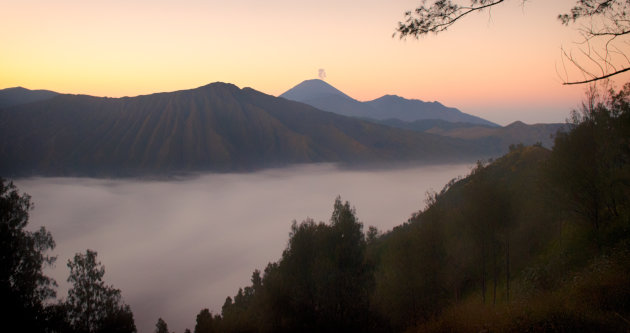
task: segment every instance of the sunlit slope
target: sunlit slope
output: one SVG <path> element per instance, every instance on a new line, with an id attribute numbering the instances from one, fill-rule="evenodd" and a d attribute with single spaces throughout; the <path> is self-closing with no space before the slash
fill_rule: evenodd
<path id="1" fill-rule="evenodd" d="M 249 88 L 241 89 L 231 84 L 215 83 L 195 89 L 125 98 L 104 98 L 81 95 L 59 95 L 51 99 L 0 110 L 0 173 L 6 175 L 95 175 L 116 176 L 205 171 L 240 171 L 298 163 L 324 162 L 369 163 L 402 161 L 449 162 L 478 159 L 492 153 L 483 148 L 461 140 L 397 129 L 349 118 L 318 110 L 308 105 L 266 95 Z"/>

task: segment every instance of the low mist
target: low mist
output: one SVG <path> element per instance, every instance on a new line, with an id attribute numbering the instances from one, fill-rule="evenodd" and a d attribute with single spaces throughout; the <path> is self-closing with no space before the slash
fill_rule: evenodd
<path id="1" fill-rule="evenodd" d="M 15 182 L 20 190 L 31 195 L 36 208 L 31 212 L 30 229 L 43 225 L 51 232 L 57 244 L 53 254 L 58 256 L 56 267 L 46 272 L 59 283 L 58 298 L 66 297 L 68 269 L 65 263 L 76 253 L 91 249 L 98 251 L 98 258 L 105 266 L 105 282 L 121 290 L 125 302 L 131 306 L 138 330 L 142 333 L 153 332 L 158 318 L 162 317 L 173 331 L 183 332 L 185 328 L 194 329 L 196 316 L 203 307 L 219 314 L 226 297 L 234 295 L 239 288 L 250 284 L 250 277 L 254 269 L 264 270 L 267 263 L 278 260 L 287 242 L 292 220 L 302 221 L 306 218 L 328 222 L 336 195 L 353 205 L 366 231 L 371 224 L 383 232 L 403 223 L 414 212 L 424 207 L 425 192 L 432 189 L 438 191 L 452 178 L 469 173 L 471 165 L 444 165 L 382 171 L 361 171 L 339 170 L 333 165 L 326 164 L 269 170 L 246 174 L 210 174 L 182 180 L 164 181 L 138 181 L 80 178 L 37 178 L 21 179 Z"/>

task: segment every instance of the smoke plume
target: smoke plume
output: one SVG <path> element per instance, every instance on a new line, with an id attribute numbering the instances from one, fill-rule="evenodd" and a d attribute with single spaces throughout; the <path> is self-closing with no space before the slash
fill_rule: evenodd
<path id="1" fill-rule="evenodd" d="M 319 69 L 318 71 L 318 75 L 320 79 L 324 80 L 326 78 L 326 74 L 325 69 Z"/>

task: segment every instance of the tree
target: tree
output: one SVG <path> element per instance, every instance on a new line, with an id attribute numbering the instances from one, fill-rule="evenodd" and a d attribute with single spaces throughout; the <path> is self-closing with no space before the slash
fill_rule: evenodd
<path id="1" fill-rule="evenodd" d="M 214 327 L 214 323 L 212 314 L 207 308 L 200 311 L 196 318 L 196 325 L 193 333 L 211 333 L 216 331 Z"/>
<path id="2" fill-rule="evenodd" d="M 288 286 L 286 298 L 290 304 L 282 310 L 288 311 L 278 316 L 289 318 L 285 322 L 291 322 L 289 330 L 309 330 L 320 331 L 343 330 L 357 331 L 367 324 L 368 286 L 371 275 L 365 263 L 366 240 L 362 230 L 362 224 L 358 221 L 355 211 L 348 202 L 343 203 L 339 197 L 335 201 L 329 226 L 309 219 L 299 224 L 293 222 L 289 243 L 282 256 L 279 267 L 283 282 Z"/>
<path id="3" fill-rule="evenodd" d="M 105 272 L 104 267 L 96 260 L 97 252 L 88 249 L 85 254 L 76 254 L 73 260 L 69 260 L 67 265 L 70 269 L 70 275 L 68 280 L 73 286 L 68 292 L 66 304 L 68 322 L 75 331 L 88 333 L 99 332 L 137 332 L 130 307 L 122 302 L 120 290 L 106 285 L 102 279 Z"/>
<path id="4" fill-rule="evenodd" d="M 51 234 L 42 226 L 38 231 L 32 232 L 25 229 L 28 223 L 29 212 L 32 208 L 31 197 L 27 194 L 20 195 L 15 185 L 0 178 L 0 305 L 0 317 L 4 326 L 18 328 L 22 331 L 43 331 L 44 309 L 43 302 L 55 296 L 55 281 L 42 273 L 43 268 L 54 263 L 56 258 L 48 256 L 44 253 L 54 248 L 55 244 Z"/>
<path id="5" fill-rule="evenodd" d="M 159 318 L 156 324 L 156 326 L 155 333 L 169 333 L 167 323 L 161 318 Z"/>
<path id="6" fill-rule="evenodd" d="M 630 193 L 630 142 L 628 138 L 630 131 L 630 84 L 626 84 L 622 90 L 617 93 L 611 90 L 607 95 L 600 95 L 595 89 L 591 90 L 580 112 L 573 112 L 572 130 L 567 133 L 559 133 L 555 141 L 554 151 L 549 164 L 550 178 L 558 191 L 558 195 L 577 219 L 589 222 L 596 242 L 600 246 L 600 237 L 612 222 L 624 219 L 630 207 L 628 197 Z"/>
<path id="7" fill-rule="evenodd" d="M 577 0 L 575 6 L 567 13 L 558 15 L 558 19 L 565 25 L 581 23 L 579 30 L 584 39 L 576 53 L 562 49 L 563 71 L 563 78 L 564 84 L 583 84 L 607 78 L 630 70 L 630 60 L 622 49 L 627 45 L 630 34 L 630 0 Z M 445 31 L 458 21 L 471 13 L 484 11 L 506 2 L 505 0 L 467 0 L 467 5 L 461 5 L 451 0 L 436 0 L 429 6 L 425 6 L 426 0 L 421 5 L 412 11 L 406 11 L 404 22 L 399 22 L 396 33 L 402 38 L 410 36 L 417 38 L 432 33 L 438 34 Z M 567 62 L 584 75 L 584 79 L 578 80 L 570 80 L 566 66 Z M 518 0 L 524 3 L 527 0 Z"/>

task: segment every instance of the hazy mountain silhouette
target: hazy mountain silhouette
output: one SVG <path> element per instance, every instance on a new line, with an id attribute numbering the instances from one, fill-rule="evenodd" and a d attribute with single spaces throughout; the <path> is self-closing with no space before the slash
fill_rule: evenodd
<path id="1" fill-rule="evenodd" d="M 529 125 L 520 121 L 516 121 L 504 127 L 491 127 L 471 126 L 455 128 L 444 128 L 434 127 L 423 132 L 442 135 L 455 138 L 459 138 L 469 140 L 475 140 L 484 139 L 494 143 L 496 147 L 506 150 L 512 144 L 522 143 L 528 145 L 539 143 L 548 148 L 552 148 L 554 143 L 555 136 L 558 131 L 567 129 L 565 124 L 558 123 L 546 124 L 537 124 Z"/>
<path id="2" fill-rule="evenodd" d="M 562 123 L 540 124 L 535 124 L 529 125 L 519 121 L 514 122 L 504 127 L 499 127 L 466 123 L 457 123 L 433 119 L 407 122 L 396 119 L 388 119 L 375 122 L 389 126 L 416 131 L 469 140 L 483 140 L 488 144 L 503 152 L 507 152 L 510 145 L 521 143 L 527 145 L 531 145 L 539 142 L 544 146 L 548 148 L 552 148 L 554 143 L 555 134 L 560 130 L 565 130 L 567 125 Z"/>
<path id="3" fill-rule="evenodd" d="M 324 81 L 317 79 L 306 80 L 279 96 L 289 100 L 301 102 L 312 106 L 321 110 L 327 111 L 347 116 L 363 118 L 373 118 L 372 116 L 376 111 L 369 106 L 352 98 L 330 85 Z"/>
<path id="4" fill-rule="evenodd" d="M 59 94 L 53 91 L 43 90 L 31 90 L 20 87 L 14 87 L 0 90 L 0 108 L 3 108 L 23 104 L 44 100 L 51 98 Z"/>
<path id="5" fill-rule="evenodd" d="M 376 119 L 376 120 L 397 119 L 408 122 L 429 119 L 438 119 L 453 122 L 458 122 L 494 126 L 499 126 L 484 119 L 464 113 L 454 108 L 447 107 L 438 102 L 425 102 L 418 100 L 410 100 L 394 95 L 386 95 L 372 101 L 362 102 L 355 100 L 322 80 L 316 79 L 304 81 L 279 96 L 291 100 L 302 102 L 323 110 L 354 117 Z"/>
<path id="6" fill-rule="evenodd" d="M 438 102 L 426 102 L 415 99 L 410 100 L 396 95 L 386 95 L 376 99 L 365 103 L 378 111 L 374 119 L 383 119 L 394 118 L 409 122 L 418 120 L 433 119 L 444 120 L 450 122 L 470 123 L 475 124 L 493 126 L 498 126 L 498 125 L 479 117 L 464 113 L 455 108 L 447 107 Z"/>
<path id="7" fill-rule="evenodd" d="M 264 94 L 250 88 L 240 89 L 232 84 L 215 83 L 195 89 L 133 97 L 105 98 L 82 95 L 58 95 L 49 99 L 0 110 L 0 175 L 97 175 L 101 176 L 156 175 L 203 171 L 240 171 L 298 163 L 337 162 L 356 164 L 401 161 L 444 162 L 470 161 L 496 153 L 496 149 L 459 139 L 424 133 L 402 130 L 318 110 L 308 105 Z"/>

